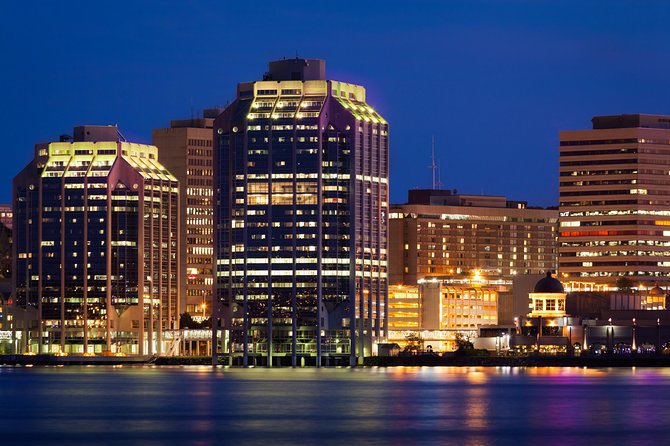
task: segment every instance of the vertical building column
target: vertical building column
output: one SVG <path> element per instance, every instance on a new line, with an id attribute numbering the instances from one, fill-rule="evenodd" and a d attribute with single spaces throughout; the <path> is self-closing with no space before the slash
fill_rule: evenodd
<path id="1" fill-rule="evenodd" d="M 163 260 L 163 242 L 167 240 L 169 243 L 169 238 L 166 237 L 165 229 L 165 223 L 162 218 L 166 206 L 169 208 L 171 204 L 169 198 L 166 204 L 163 199 L 163 194 L 164 180 L 158 180 L 160 190 L 159 195 L 160 203 L 159 201 L 158 230 L 158 265 L 157 265 L 159 273 L 158 278 L 158 298 L 159 302 L 158 307 L 158 314 L 157 343 L 157 354 L 162 355 L 163 329 L 163 315 L 164 317 L 163 308 L 164 300 L 165 296 L 163 292 L 163 272 L 166 268 L 166 264 Z M 167 223 L 169 231 L 169 218 Z M 167 299 L 168 305 L 169 307 L 169 299 Z M 168 258 L 168 266 L 170 260 Z"/>
<path id="2" fill-rule="evenodd" d="M 106 314 L 106 351 L 112 351 L 111 346 L 112 342 L 111 337 L 111 328 L 112 317 L 115 316 L 115 311 L 112 305 L 111 292 L 112 284 L 111 280 L 112 272 L 112 241 L 113 237 L 112 218 L 112 186 L 108 179 L 106 186 L 107 193 L 106 226 L 105 242 L 106 286 L 105 294 Z"/>
<path id="3" fill-rule="evenodd" d="M 83 284 L 84 318 L 84 353 L 88 353 L 89 328 L 88 319 L 88 269 L 87 265 L 88 261 L 88 244 L 87 246 L 88 238 L 88 177 L 85 177 L 84 182 L 84 205 L 83 218 L 84 222 L 83 239 Z"/>
<path id="4" fill-rule="evenodd" d="M 145 301 L 144 297 L 146 284 L 145 263 L 144 257 L 146 248 L 146 240 L 147 236 L 144 225 L 144 215 L 147 211 L 144 199 L 145 195 L 144 181 L 142 181 L 142 187 L 138 194 L 137 216 L 138 232 L 138 275 L 137 279 L 138 285 L 138 305 L 139 309 L 138 340 L 138 354 L 145 355 L 145 320 L 144 311 Z"/>
<path id="5" fill-rule="evenodd" d="M 349 228 L 350 238 L 349 245 L 350 271 L 349 282 L 350 316 L 349 326 L 350 330 L 350 366 L 357 366 L 358 328 L 358 319 L 356 315 L 357 304 L 356 285 L 358 278 L 356 269 L 357 265 L 356 247 L 358 243 L 358 221 L 356 221 L 358 201 L 356 182 L 356 175 L 358 163 L 357 161 L 360 151 L 360 147 L 357 143 L 359 122 L 355 119 L 354 124 L 352 154 L 350 157 L 348 186 L 348 196 L 349 218 L 350 224 Z"/>
<path id="6" fill-rule="evenodd" d="M 291 305 L 291 325 L 292 329 L 291 334 L 291 361 L 292 367 L 297 367 L 297 282 L 296 271 L 297 269 L 296 260 L 297 215 L 296 217 L 297 207 L 297 120 L 294 117 L 292 135 L 293 135 L 292 150 L 292 162 L 293 186 L 292 209 L 292 267 L 293 271 L 292 278 Z"/>
<path id="7" fill-rule="evenodd" d="M 153 179 L 148 180 L 151 189 L 150 196 L 151 200 L 149 203 L 149 229 L 150 233 L 149 240 L 149 280 L 149 316 L 148 347 L 148 351 L 151 356 L 155 353 L 154 346 L 155 339 L 154 338 L 154 261 L 154 246 L 155 238 L 154 215 L 154 188 L 153 190 L 154 183 Z"/>
<path id="8" fill-rule="evenodd" d="M 234 207 L 234 183 L 236 179 L 234 172 L 234 156 L 237 151 L 237 138 L 234 134 L 229 140 L 229 151 L 228 155 L 229 159 L 228 168 L 229 188 L 228 225 L 227 232 L 229 235 L 228 251 L 230 252 L 229 259 L 229 281 L 232 285 L 233 270 L 238 267 L 233 267 L 233 257 L 232 253 L 234 228 L 232 226 L 232 210 Z M 250 321 L 248 311 L 248 249 L 249 243 L 248 224 L 245 222 L 243 229 L 243 259 L 244 257 L 243 291 L 243 366 L 248 367 L 248 348 Z M 244 193 L 244 211 L 245 219 L 248 214 L 248 136 L 246 126 L 242 146 Z M 231 286 L 230 291 L 233 296 L 237 293 Z"/>
<path id="9" fill-rule="evenodd" d="M 268 296 L 267 305 L 268 306 L 267 315 L 268 317 L 266 342 L 267 350 L 267 366 L 272 367 L 273 356 L 272 352 L 273 346 L 273 282 L 272 278 L 273 272 L 272 258 L 273 248 L 273 193 L 272 189 L 273 185 L 273 180 L 272 176 L 273 170 L 273 136 L 272 126 L 269 126 L 268 141 L 268 205 L 267 209 L 268 227 Z"/>
<path id="10" fill-rule="evenodd" d="M 61 352 L 65 352 L 65 340 L 67 332 L 65 325 L 65 299 L 66 295 L 65 292 L 66 288 L 65 265 L 65 257 L 66 253 L 65 240 L 66 242 L 65 233 L 65 198 L 64 175 L 61 179 L 61 191 L 60 208 L 61 206 L 60 214 L 61 218 L 60 227 L 60 260 L 60 311 L 61 337 L 60 343 L 61 345 Z M 78 329 L 75 326 L 75 331 Z"/>
<path id="11" fill-rule="evenodd" d="M 316 280 L 317 296 L 316 331 L 316 366 L 321 368 L 322 356 L 322 340 L 321 329 L 322 307 L 323 298 L 322 291 L 323 286 L 322 282 L 323 254 L 323 163 L 323 153 L 326 148 L 325 134 L 324 129 L 329 123 L 323 123 L 320 118 L 317 131 L 318 139 L 318 144 L 317 191 L 317 260 Z"/>
<path id="12" fill-rule="evenodd" d="M 32 223 L 38 225 L 38 279 L 37 283 L 38 291 L 38 354 L 43 353 L 43 307 L 43 286 L 42 288 L 43 266 L 42 262 L 43 256 L 42 240 L 43 238 L 42 232 L 43 232 L 42 224 L 43 218 L 42 214 L 43 210 L 43 184 L 42 179 L 38 177 L 37 182 L 39 183 L 38 190 L 38 221 Z M 29 288 L 32 278 L 30 272 L 27 277 L 27 281 Z"/>

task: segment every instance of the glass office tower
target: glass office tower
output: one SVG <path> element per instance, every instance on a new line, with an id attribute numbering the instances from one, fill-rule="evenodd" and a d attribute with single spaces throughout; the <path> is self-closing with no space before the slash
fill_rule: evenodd
<path id="1" fill-rule="evenodd" d="M 18 352 L 88 354 L 97 353 L 164 354 L 170 345 L 163 342 L 163 331 L 178 328 L 179 312 L 178 291 L 178 196 L 177 181 L 157 160 L 157 147 L 126 142 L 113 126 L 84 126 L 75 128 L 74 139 L 63 135 L 60 142 L 36 145 L 34 159 L 13 180 L 14 234 L 14 276 L 13 328 Z"/>
<path id="2" fill-rule="evenodd" d="M 215 188 L 217 199 L 215 214 L 215 250 L 217 265 L 215 303 L 225 311 L 225 323 L 230 331 L 230 354 L 242 357 L 243 364 L 318 364 L 354 363 L 373 353 L 376 343 L 386 338 L 388 174 L 388 123 L 366 103 L 365 89 L 361 86 L 325 79 L 325 61 L 296 59 L 271 62 L 263 80 L 238 84 L 237 97 L 215 121 Z"/>

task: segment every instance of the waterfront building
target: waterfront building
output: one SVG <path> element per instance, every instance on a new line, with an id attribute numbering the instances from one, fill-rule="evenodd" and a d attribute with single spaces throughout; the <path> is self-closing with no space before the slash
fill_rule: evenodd
<path id="1" fill-rule="evenodd" d="M 206 109 L 202 118 L 179 120 L 171 120 L 169 128 L 153 129 L 152 142 L 158 149 L 158 159 L 179 181 L 179 201 L 180 229 L 179 243 L 181 255 L 179 260 L 180 264 L 181 278 L 179 291 L 182 307 L 180 311 L 188 313 L 192 319 L 199 323 L 210 317 L 213 281 L 213 121 L 221 110 L 217 109 Z M 205 342 L 211 341 L 208 336 Z"/>
<path id="2" fill-rule="evenodd" d="M 657 286 L 644 292 L 584 291 L 573 291 L 567 292 L 562 283 L 547 273 L 547 276 L 538 282 L 529 297 L 531 301 L 531 308 L 529 312 L 516 318 L 515 333 L 510 340 L 510 347 L 516 352 L 537 352 L 545 354 L 594 354 L 609 353 L 613 354 L 652 353 L 662 348 L 670 335 L 668 324 L 670 317 L 670 311 L 665 310 L 667 296 L 664 290 Z"/>
<path id="3" fill-rule="evenodd" d="M 582 347 L 579 341 L 576 346 L 572 346 L 573 336 L 581 341 L 582 334 L 581 319 L 568 316 L 566 312 L 566 294 L 563 284 L 557 279 L 552 276 L 551 272 L 547 272 L 545 277 L 538 281 L 529 296 L 531 304 L 529 311 L 516 317 L 516 332 L 510 341 L 510 347 L 518 352 L 536 352 L 548 354 L 566 354 L 574 348 L 578 350 Z"/>
<path id="4" fill-rule="evenodd" d="M 632 115 L 598 116 L 592 119 L 593 128 L 589 130 L 566 131 L 560 132 L 560 272 L 564 280 L 583 281 L 614 286 L 619 278 L 624 277 L 630 280 L 634 286 L 651 287 L 654 282 L 667 283 L 670 279 L 670 230 L 670 116 L 634 114 Z"/>
<path id="5" fill-rule="evenodd" d="M 498 325 L 498 305 L 499 297 L 498 290 L 506 285 L 498 281 L 494 282 L 475 280 L 468 280 L 449 278 L 422 280 L 416 285 L 389 285 L 388 311 L 389 325 L 388 340 L 405 348 L 412 339 L 419 339 L 421 350 L 444 351 L 452 351 L 456 349 L 456 336 L 459 332 L 464 337 L 473 339 L 477 337 L 478 331 L 481 327 Z"/>
<path id="6" fill-rule="evenodd" d="M 476 273 L 484 277 L 488 276 L 512 280 L 516 275 L 535 274 L 557 267 L 557 233 L 558 211 L 551 209 L 529 208 L 525 202 L 511 201 L 499 196 L 462 195 L 448 190 L 410 190 L 407 204 L 392 205 L 390 211 L 389 275 L 391 284 L 416 284 L 419 279 L 436 276 L 471 276 Z"/>
<path id="7" fill-rule="evenodd" d="M 13 180 L 13 289 L 14 293 L 12 309 L 14 339 L 19 352 L 89 354 L 99 353 L 148 354 L 166 353 L 169 347 L 162 332 L 178 328 L 179 310 L 178 181 L 158 162 L 157 147 L 127 142 L 115 126 L 75 126 L 73 137 L 61 136 L 61 141 L 36 145 L 34 158 Z"/>
<path id="8" fill-rule="evenodd" d="M 364 86 L 326 79 L 324 60 L 296 59 L 271 62 L 263 80 L 238 84 L 236 98 L 215 121 L 215 188 L 217 199 L 215 215 L 216 292 L 217 316 L 227 321 L 231 337 L 230 354 L 242 357 L 242 363 L 275 364 L 288 356 L 291 364 L 356 363 L 365 355 L 373 355 L 376 343 L 386 339 L 388 175 L 388 123 L 368 104 Z"/>

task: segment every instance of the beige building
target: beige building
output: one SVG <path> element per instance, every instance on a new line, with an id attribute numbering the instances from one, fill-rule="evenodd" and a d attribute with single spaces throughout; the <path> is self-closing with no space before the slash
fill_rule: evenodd
<path id="1" fill-rule="evenodd" d="M 481 326 L 493 326 L 498 324 L 498 293 L 495 286 L 487 286 L 471 280 L 466 283 L 454 283 L 447 280 L 430 279 L 432 280 L 420 280 L 417 285 L 394 285 L 389 288 L 388 308 L 389 322 L 389 342 L 394 342 L 404 347 L 407 343 L 408 337 L 419 336 L 424 349 L 430 345 L 434 351 L 455 351 L 455 337 L 458 332 L 473 339 Z"/>
<path id="2" fill-rule="evenodd" d="M 476 272 L 484 277 L 511 279 L 518 275 L 543 273 L 557 267 L 557 233 L 558 211 L 549 209 L 529 208 L 525 202 L 508 201 L 505 197 L 464 195 L 447 190 L 411 190 L 408 204 L 392 205 L 390 211 L 389 275 L 391 284 L 416 284 L 418 280 L 425 277 L 471 275 Z"/>
<path id="3" fill-rule="evenodd" d="M 213 282 L 213 190 L 212 186 L 213 176 L 213 120 L 220 113 L 218 109 L 204 110 L 204 118 L 171 121 L 170 128 L 153 129 L 153 144 L 159 148 L 159 160 L 179 180 L 180 196 L 180 249 L 183 254 L 180 258 L 182 275 L 180 290 L 182 305 L 181 311 L 186 311 L 197 321 L 209 317 Z"/>
<path id="4" fill-rule="evenodd" d="M 560 132 L 560 270 L 563 281 L 586 281 L 614 286 L 619 277 L 629 277 L 635 288 L 653 286 L 653 282 L 669 282 L 670 276 L 670 116 L 663 116 L 635 114 L 593 117 L 593 129 Z"/>

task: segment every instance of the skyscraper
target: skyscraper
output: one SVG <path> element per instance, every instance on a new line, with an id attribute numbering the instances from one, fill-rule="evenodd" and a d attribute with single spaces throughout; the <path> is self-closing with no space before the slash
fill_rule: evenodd
<path id="1" fill-rule="evenodd" d="M 165 352 L 169 344 L 163 341 L 163 331 L 178 328 L 179 307 L 178 294 L 178 197 L 177 180 L 157 160 L 157 147 L 126 142 L 115 126 L 84 126 L 74 128 L 74 138 L 63 136 L 60 142 L 36 145 L 34 159 L 13 180 L 14 235 L 13 314 L 15 332 L 20 332 L 21 350 L 39 353 L 104 353 L 148 354 Z"/>
<path id="2" fill-rule="evenodd" d="M 218 199 L 215 214 L 215 249 L 217 261 L 217 298 L 227 307 L 231 354 L 242 356 L 245 365 L 251 356 L 256 363 L 273 364 L 273 357 L 291 357 L 291 363 L 353 363 L 372 353 L 376 341 L 386 338 L 388 174 L 388 124 L 366 101 L 366 91 L 362 86 L 326 79 L 324 60 L 295 59 L 272 62 L 263 80 L 238 84 L 236 100 L 215 120 L 215 188 Z"/>
<path id="3" fill-rule="evenodd" d="M 614 285 L 619 277 L 627 277 L 636 286 L 641 283 L 670 282 L 670 116 L 634 114 L 593 117 L 593 130 L 564 131 L 560 133 L 560 271 L 564 280 L 586 281 Z"/>
<path id="4" fill-rule="evenodd" d="M 221 110 L 213 109 L 204 111 L 202 118 L 171 121 L 170 128 L 154 129 L 152 135 L 152 143 L 159 148 L 158 154 L 159 162 L 167 168 L 179 181 L 180 203 L 180 270 L 182 275 L 180 285 L 180 299 L 185 311 L 198 321 L 209 316 L 213 285 L 213 161 L 212 147 L 213 137 L 212 127 L 214 119 Z"/>

